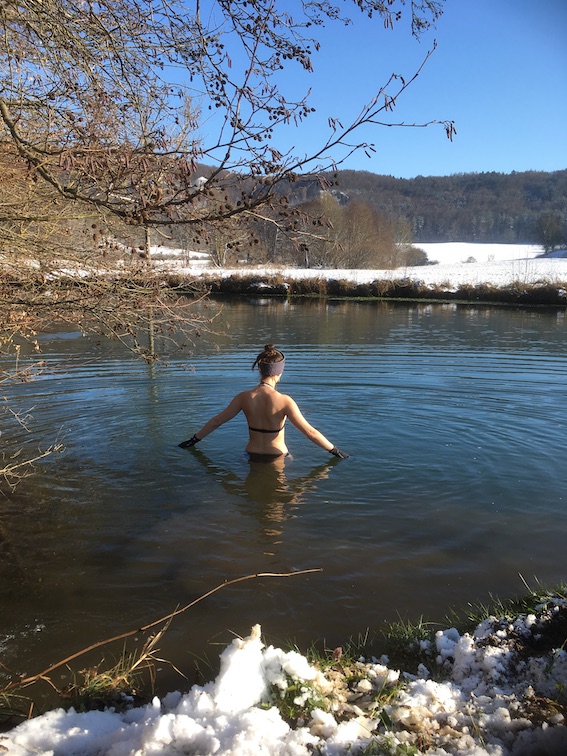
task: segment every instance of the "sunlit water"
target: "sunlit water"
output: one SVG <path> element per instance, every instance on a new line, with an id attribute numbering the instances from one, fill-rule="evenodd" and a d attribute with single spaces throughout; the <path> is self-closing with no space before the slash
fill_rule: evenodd
<path id="1" fill-rule="evenodd" d="M 283 572 L 321 568 L 321 572 L 290 578 L 259 578 L 225 588 L 176 618 L 161 647 L 165 656 L 187 671 L 196 656 L 214 659 L 234 633 L 244 635 L 258 621 L 271 641 L 296 641 L 304 647 L 319 638 L 332 647 L 387 620 L 424 618 L 442 621 L 449 608 L 523 592 L 523 582 L 554 584 L 565 578 L 567 352 L 565 311 L 359 303 L 226 303 L 214 326 L 218 334 L 201 339 L 190 357 L 170 354 L 167 364 L 149 368 L 119 346 L 59 330 L 39 339 L 51 370 L 35 381 L 6 389 L 12 408 L 31 410 L 29 450 L 63 440 L 65 453 L 50 457 L 10 495 L 0 498 L 0 660 L 13 671 L 31 673 L 91 643 L 142 626 L 193 600 L 225 580 L 260 572 Z M 287 353 L 287 368 L 279 388 L 295 397 L 308 420 L 352 457 L 337 461 L 288 426 L 287 439 L 292 455 L 282 467 L 250 463 L 243 452 L 247 425 L 239 416 L 190 451 L 177 448 L 239 391 L 255 384 L 251 361 L 266 342 L 275 342 Z"/>

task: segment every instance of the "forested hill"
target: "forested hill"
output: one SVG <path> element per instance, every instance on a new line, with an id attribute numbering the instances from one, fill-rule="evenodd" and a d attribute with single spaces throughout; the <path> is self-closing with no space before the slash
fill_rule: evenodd
<path id="1" fill-rule="evenodd" d="M 374 205 L 395 222 L 401 218 L 409 221 L 415 242 L 439 242 L 448 241 L 518 243 L 537 243 L 535 229 L 537 221 L 547 215 L 557 216 L 565 224 L 567 217 L 567 170 L 552 172 L 515 172 L 511 174 L 488 173 L 457 174 L 444 177 L 417 177 L 413 179 L 399 179 L 363 171 L 342 170 L 338 172 L 338 185 L 334 191 L 342 201 L 359 199 Z"/>

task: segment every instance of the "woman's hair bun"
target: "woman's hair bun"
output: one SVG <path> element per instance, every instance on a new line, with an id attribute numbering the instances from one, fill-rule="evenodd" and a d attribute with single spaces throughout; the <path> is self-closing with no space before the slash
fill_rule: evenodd
<path id="1" fill-rule="evenodd" d="M 274 363 L 281 363 L 280 368 L 280 374 L 285 361 L 285 357 L 283 353 L 276 349 L 275 345 L 271 344 L 266 344 L 262 353 L 257 356 L 252 366 L 252 369 L 261 364 L 270 365 Z M 266 375 L 276 374 L 274 373 L 266 373 Z"/>

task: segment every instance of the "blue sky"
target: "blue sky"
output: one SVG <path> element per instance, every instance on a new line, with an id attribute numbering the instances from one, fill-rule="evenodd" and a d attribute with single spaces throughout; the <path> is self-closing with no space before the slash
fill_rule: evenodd
<path id="1" fill-rule="evenodd" d="M 311 103 L 318 111 L 285 138 L 298 149 L 308 152 L 328 134 L 327 116 L 338 117 L 346 124 L 387 80 L 392 71 L 408 78 L 413 74 L 436 39 L 437 48 L 416 81 L 408 89 L 390 117 L 392 121 L 419 122 L 454 119 L 458 135 L 450 142 L 441 126 L 430 126 L 426 129 L 374 127 L 359 133 L 359 140 L 374 143 L 377 151 L 369 160 L 362 151 L 340 167 L 408 178 L 469 172 L 553 171 L 567 168 L 567 0 L 446 0 L 443 15 L 433 30 L 416 41 L 403 23 L 393 31 L 384 29 L 379 19 L 370 21 L 348 2 L 343 7 L 354 15 L 355 23 L 346 29 L 338 24 L 316 32 L 323 48 L 313 58 L 315 72 L 306 77 L 290 70 L 287 85 L 304 91 L 309 85 L 312 89 Z"/>

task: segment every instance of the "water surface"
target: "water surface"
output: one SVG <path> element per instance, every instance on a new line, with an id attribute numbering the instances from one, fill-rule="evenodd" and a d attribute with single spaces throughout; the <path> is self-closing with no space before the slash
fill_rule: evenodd
<path id="1" fill-rule="evenodd" d="M 218 335 L 203 338 L 189 357 L 171 351 L 166 364 L 151 367 L 136 360 L 122 346 L 57 328 L 39 339 L 51 370 L 37 380 L 8 389 L 12 407 L 33 409 L 29 449 L 63 440 L 65 453 L 48 458 L 12 495 L 0 498 L 0 652 L 7 667 L 28 674 L 94 641 L 140 626 L 186 604 L 227 579 L 255 573 L 321 568 L 322 572 L 291 578 L 255 579 L 222 590 L 175 620 L 162 647 L 165 656 L 188 670 L 195 655 L 215 658 L 234 633 L 244 635 L 258 621 L 272 641 L 296 640 L 303 647 L 320 638 L 332 647 L 387 620 L 427 618 L 441 621 L 450 607 L 523 592 L 522 580 L 553 584 L 565 578 L 564 544 L 567 521 L 564 479 L 566 442 L 567 358 L 564 311 L 430 305 L 307 302 L 296 304 L 260 300 L 224 305 L 214 325 Z M 292 456 L 279 466 L 250 463 L 244 453 L 246 422 L 239 416 L 190 451 L 177 448 L 238 392 L 254 384 L 253 359 L 266 342 L 275 342 L 288 356 L 281 389 L 295 398 L 309 421 L 352 457 L 340 462 L 288 427 L 287 440 Z"/>

